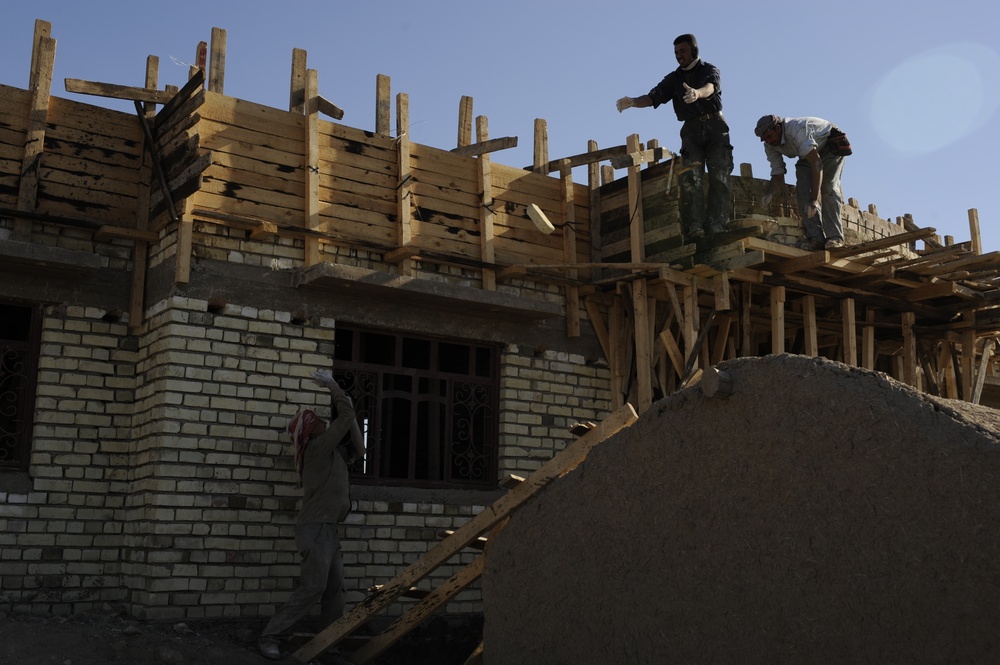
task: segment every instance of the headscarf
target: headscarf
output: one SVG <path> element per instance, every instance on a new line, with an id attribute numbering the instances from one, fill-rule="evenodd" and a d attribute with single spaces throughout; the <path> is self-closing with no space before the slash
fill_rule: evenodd
<path id="1" fill-rule="evenodd" d="M 754 130 L 756 136 L 761 137 L 766 132 L 780 124 L 782 120 L 778 115 L 763 115 L 758 121 Z"/>
<path id="2" fill-rule="evenodd" d="M 288 425 L 288 429 L 293 444 L 295 465 L 301 485 L 305 450 L 316 427 L 321 421 L 315 412 L 309 409 L 303 409 L 296 415 Z"/>

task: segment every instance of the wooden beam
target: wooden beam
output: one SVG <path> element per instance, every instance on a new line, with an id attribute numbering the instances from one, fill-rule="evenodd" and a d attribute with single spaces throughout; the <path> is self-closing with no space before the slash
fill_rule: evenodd
<path id="1" fill-rule="evenodd" d="M 600 201 L 601 197 L 600 190 L 599 165 L 595 162 L 588 162 L 587 166 L 590 212 L 590 261 L 599 262 L 601 257 L 602 237 L 602 216 L 600 210 Z M 598 153 L 598 143 L 593 140 L 588 140 L 588 154 Z"/>
<path id="2" fill-rule="evenodd" d="M 629 225 L 630 251 L 630 257 L 633 262 L 645 262 L 644 226 L 642 203 L 642 187 L 640 169 L 637 165 L 629 168 L 627 172 Z M 629 152 L 638 152 L 640 147 L 638 134 L 633 134 L 628 137 L 627 144 Z"/>
<path id="3" fill-rule="evenodd" d="M 546 174 L 558 171 L 563 160 L 567 159 L 572 167 L 585 166 L 626 154 L 628 150 L 626 144 L 598 150 L 595 142 L 594 146 L 593 150 L 568 157 L 550 161 L 540 167 L 525 167 L 525 170 L 534 170 L 542 174 Z M 601 174 L 605 184 L 614 180 L 614 169 L 609 165 L 604 166 L 608 171 L 608 175 Z"/>
<path id="4" fill-rule="evenodd" d="M 375 128 L 376 135 L 384 136 L 390 136 L 390 129 L 391 79 L 388 75 L 378 74 L 376 83 Z"/>
<path id="5" fill-rule="evenodd" d="M 492 191 L 491 158 L 488 152 L 477 157 L 481 203 L 480 208 L 480 249 L 481 257 L 484 262 L 491 263 L 495 261 L 494 215 L 492 208 L 494 200 Z M 476 120 L 476 129 L 477 143 L 481 144 L 489 139 L 488 122 L 487 116 L 478 116 Z M 483 268 L 482 273 L 482 288 L 486 290 L 496 290 L 496 278 L 494 270 Z"/>
<path id="6" fill-rule="evenodd" d="M 875 308 L 868 307 L 866 310 L 866 324 L 863 328 L 862 335 L 862 365 L 865 369 L 874 370 L 876 361 L 875 326 Z"/>
<path id="7" fill-rule="evenodd" d="M 916 370 L 917 366 L 916 345 L 916 338 L 913 330 L 915 323 L 915 314 L 912 312 L 903 312 L 901 317 L 902 321 L 902 330 L 904 343 L 903 348 L 902 366 L 903 374 L 903 382 L 909 385 L 916 387 L 917 383 L 917 377 Z"/>
<path id="8" fill-rule="evenodd" d="M 609 339 L 608 328 L 596 301 L 591 298 L 584 298 L 584 304 L 587 312 L 596 335 L 604 353 L 605 358 L 610 366 L 611 362 L 610 358 L 611 354 L 609 343 Z"/>
<path id="9" fill-rule="evenodd" d="M 986 376 L 989 370 L 994 348 L 996 341 L 993 337 L 985 341 L 978 370 L 976 373 L 976 378 L 970 401 L 975 404 L 979 404 L 980 402 Z"/>
<path id="10" fill-rule="evenodd" d="M 534 142 L 533 151 L 534 165 L 533 170 L 537 173 L 549 173 L 545 170 L 549 161 L 548 154 L 548 143 L 547 124 L 545 120 L 537 117 L 534 122 Z"/>
<path id="11" fill-rule="evenodd" d="M 505 137 L 489 140 L 477 139 L 476 143 L 454 148 L 450 152 L 457 154 L 468 156 L 474 156 L 492 153 L 501 150 L 517 147 L 518 142 L 518 138 L 516 137 Z"/>
<path id="12" fill-rule="evenodd" d="M 470 96 L 462 96 L 460 100 L 459 106 L 457 149 L 471 145 L 472 141 L 473 109 L 474 99 Z"/>
<path id="13" fill-rule="evenodd" d="M 560 175 L 562 212 L 564 223 L 562 227 L 564 260 L 571 265 L 576 263 L 577 258 L 576 249 L 575 214 L 574 189 L 571 169 L 567 162 L 561 170 Z M 568 337 L 580 337 L 580 314 L 579 291 L 578 287 L 567 284 L 565 294 L 565 301 L 567 332 Z M 569 271 L 567 276 L 573 280 L 577 279 L 578 271 L 574 268 Z"/>
<path id="14" fill-rule="evenodd" d="M 617 169 L 639 166 L 648 163 L 654 163 L 663 159 L 671 159 L 677 157 L 676 154 L 662 147 L 652 147 L 645 150 L 630 151 L 623 155 L 618 155 L 612 156 L 610 160 L 613 167 Z"/>
<path id="15" fill-rule="evenodd" d="M 961 398 L 970 402 L 973 394 L 975 377 L 976 343 L 976 330 L 971 327 L 962 333 L 961 340 L 961 353 L 962 387 Z M 963 316 L 970 324 L 974 324 L 975 316 L 975 311 L 966 311 Z"/>
<path id="16" fill-rule="evenodd" d="M 815 297 L 811 295 L 806 295 L 802 297 L 803 317 L 803 326 L 804 348 L 805 355 L 815 357 L 819 356 L 818 345 L 818 329 L 816 311 Z"/>
<path id="17" fill-rule="evenodd" d="M 857 336 L 856 331 L 855 306 L 855 301 L 851 298 L 846 298 L 841 301 L 841 307 L 843 330 L 843 341 L 844 363 L 851 366 L 857 366 L 858 362 Z"/>
<path id="18" fill-rule="evenodd" d="M 316 69 L 308 69 L 306 73 L 306 112 L 303 162 L 305 179 L 304 224 L 306 229 L 316 230 L 320 227 L 319 170 L 319 128 L 318 109 L 314 101 L 318 91 L 318 73 Z M 304 266 L 309 267 L 321 262 L 319 238 L 315 236 L 306 236 L 304 248 Z"/>
<path id="19" fill-rule="evenodd" d="M 609 347 L 611 354 L 609 358 L 611 380 L 612 408 L 617 409 L 624 405 L 625 379 L 626 368 L 624 360 L 627 337 L 624 302 L 620 295 L 614 295 L 612 302 L 609 330 Z"/>
<path id="20" fill-rule="evenodd" d="M 632 285 L 632 299 L 634 314 L 634 332 L 636 355 L 636 368 L 638 399 L 637 410 L 640 414 L 644 412 L 652 405 L 652 380 L 651 369 L 652 347 L 649 332 L 650 321 L 647 305 L 647 286 L 645 280 L 636 280 Z"/>
<path id="21" fill-rule="evenodd" d="M 323 630 L 292 655 L 303 663 L 311 660 L 365 624 L 380 611 L 394 602 L 397 597 L 463 549 L 481 534 L 498 524 L 555 479 L 577 467 L 595 446 L 635 422 L 638 416 L 631 405 L 626 404 L 584 435 L 569 444 L 541 466 L 524 481 L 504 494 L 490 506 L 467 521 L 450 537 L 441 541 L 384 586 L 380 592 L 367 598 Z"/>
<path id="22" fill-rule="evenodd" d="M 304 112 L 306 95 L 306 85 L 307 53 L 304 49 L 293 48 L 292 55 L 290 82 L 289 111 L 300 114 Z"/>
<path id="23" fill-rule="evenodd" d="M 40 70 L 40 66 L 39 59 L 42 55 L 39 48 L 40 40 L 51 38 L 51 22 L 40 19 L 36 19 L 34 23 L 34 29 L 32 41 L 32 50 L 30 67 L 29 72 L 29 81 L 28 90 L 34 90 L 37 86 L 39 82 L 38 77 Z"/>
<path id="24" fill-rule="evenodd" d="M 34 84 L 30 94 L 27 125 L 25 134 L 18 186 L 17 210 L 24 212 L 33 212 L 37 201 L 39 177 L 44 149 L 46 128 L 56 45 L 56 40 L 46 36 L 38 36 L 33 48 L 32 62 L 34 67 L 29 78 Z M 29 241 L 31 237 L 32 223 L 27 219 L 21 218 L 14 221 L 13 240 Z M 45 33 L 45 24 L 36 23 L 36 32 Z"/>
<path id="25" fill-rule="evenodd" d="M 226 53 L 227 35 L 226 30 L 217 27 L 213 27 L 211 33 L 211 52 L 209 66 L 208 90 L 220 94 L 224 94 L 224 88 Z"/>
<path id="26" fill-rule="evenodd" d="M 412 247 L 412 216 L 413 206 L 411 150 L 408 99 L 407 93 L 398 93 L 396 100 L 397 109 L 396 120 L 396 137 L 398 181 L 397 186 L 397 213 L 398 235 L 397 241 L 401 250 L 405 250 L 405 254 L 399 254 L 398 270 L 400 275 L 413 276 Z"/>
<path id="27" fill-rule="evenodd" d="M 780 287 L 771 287 L 770 292 L 771 326 L 772 354 L 781 354 L 786 352 L 785 331 L 785 313 L 784 309 L 785 297 L 785 288 Z"/>
<path id="28" fill-rule="evenodd" d="M 142 102 L 147 103 L 165 104 L 173 97 L 175 93 L 160 90 L 96 82 L 68 78 L 64 80 L 66 91 L 70 93 L 91 95 L 100 97 Z"/>
<path id="29" fill-rule="evenodd" d="M 710 357 L 710 364 L 715 365 L 723 360 L 728 345 L 730 329 L 734 319 L 732 315 L 727 314 L 719 316 L 718 326 L 714 349 Z"/>
<path id="30" fill-rule="evenodd" d="M 977 209 L 973 208 L 968 210 L 968 215 L 973 251 L 977 254 L 982 254 L 982 242 Z"/>

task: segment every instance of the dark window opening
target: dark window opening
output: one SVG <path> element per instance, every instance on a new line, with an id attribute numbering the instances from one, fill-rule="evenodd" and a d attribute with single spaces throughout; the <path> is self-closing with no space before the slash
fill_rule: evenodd
<path id="1" fill-rule="evenodd" d="M 36 391 L 37 367 L 40 345 L 40 310 L 31 306 L 0 302 L 0 469 L 11 470 L 27 470 L 29 464 L 31 433 L 33 425 L 34 397 Z"/>
<path id="2" fill-rule="evenodd" d="M 367 480 L 373 483 L 433 487 L 496 487 L 499 430 L 498 407 L 499 379 L 499 346 L 398 335 L 347 328 L 338 325 L 335 341 L 335 375 L 353 399 L 368 449 L 368 456 L 353 469 L 356 480 Z"/>

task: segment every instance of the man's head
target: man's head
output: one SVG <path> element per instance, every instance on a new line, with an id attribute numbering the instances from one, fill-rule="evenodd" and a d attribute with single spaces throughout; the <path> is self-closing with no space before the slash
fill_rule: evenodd
<path id="1" fill-rule="evenodd" d="M 291 435 L 294 442 L 306 442 L 318 436 L 324 432 L 326 428 L 326 422 L 313 411 L 309 409 L 303 409 L 291 420 L 288 426 L 288 431 Z"/>
<path id="2" fill-rule="evenodd" d="M 675 38 L 673 43 L 674 47 L 675 57 L 679 65 L 683 68 L 687 67 L 698 58 L 698 49 L 697 42 L 693 34 L 684 34 Z"/>
<path id="3" fill-rule="evenodd" d="M 778 145 L 781 141 L 781 128 L 782 120 L 779 116 L 773 115 L 764 115 L 758 121 L 755 127 L 755 135 L 759 137 L 761 141 L 771 145 Z"/>

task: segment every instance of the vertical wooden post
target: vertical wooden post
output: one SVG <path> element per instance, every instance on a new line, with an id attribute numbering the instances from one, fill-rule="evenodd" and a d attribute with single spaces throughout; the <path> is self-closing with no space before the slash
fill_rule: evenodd
<path id="1" fill-rule="evenodd" d="M 376 102 L 375 133 L 381 136 L 390 136 L 390 126 L 391 82 L 390 77 L 380 74 L 377 75 L 376 90 Z"/>
<path id="2" fill-rule="evenodd" d="M 481 259 L 488 264 L 495 264 L 494 222 L 491 168 L 491 159 L 489 153 L 482 153 L 477 158 L 479 170 L 481 197 L 480 216 L 481 228 Z M 478 116 L 476 120 L 476 130 L 477 142 L 485 142 L 489 139 L 488 120 L 485 116 Z M 482 288 L 486 290 L 496 290 L 495 272 L 492 268 L 484 267 L 482 271 Z"/>
<path id="3" fill-rule="evenodd" d="M 303 113 L 305 108 L 306 84 L 307 52 L 301 49 L 295 48 L 292 52 L 292 57 L 290 83 L 289 112 L 297 113 Z"/>
<path id="4" fill-rule="evenodd" d="M 958 394 L 957 375 L 955 370 L 951 342 L 947 341 L 943 343 L 938 356 L 938 365 L 941 376 L 938 382 L 942 389 L 942 396 L 951 399 L 958 399 Z"/>
<path id="5" fill-rule="evenodd" d="M 617 293 L 613 298 L 610 316 L 609 337 L 609 346 L 611 353 L 609 358 L 610 366 L 612 401 L 613 409 L 617 409 L 624 405 L 625 366 L 624 360 L 625 350 L 625 316 L 623 300 Z"/>
<path id="6" fill-rule="evenodd" d="M 818 329 L 816 315 L 815 297 L 811 295 L 806 295 L 802 298 L 804 330 L 803 328 L 804 340 L 804 348 L 805 354 L 812 357 L 816 357 L 819 355 L 818 346 Z"/>
<path id="7" fill-rule="evenodd" d="M 577 264 L 574 189 L 572 177 L 572 171 L 568 158 L 560 161 L 560 178 L 562 194 L 562 208 L 564 223 L 562 227 L 564 261 L 568 264 Z M 580 337 L 580 316 L 579 287 L 569 283 L 566 287 L 565 298 L 567 337 Z M 578 276 L 577 269 L 569 269 L 566 276 L 572 280 L 576 280 Z"/>
<path id="8" fill-rule="evenodd" d="M 690 286 L 685 286 L 683 291 L 684 295 L 685 318 L 684 322 L 685 352 L 685 357 L 690 358 L 697 350 L 696 348 L 698 333 L 700 329 L 700 309 L 698 301 L 698 296 L 697 279 L 695 279 Z M 697 363 L 691 367 L 692 371 L 698 368 Z"/>
<path id="9" fill-rule="evenodd" d="M 627 173 L 628 187 L 629 231 L 631 251 L 631 263 L 641 263 L 645 261 L 644 225 L 642 205 L 642 192 L 640 168 L 638 165 L 628 167 Z M 640 151 L 639 138 L 637 134 L 632 134 L 627 139 L 627 150 L 631 155 Z"/>
<path id="10" fill-rule="evenodd" d="M 25 134 L 18 189 L 17 210 L 23 212 L 33 212 L 36 206 L 40 167 L 43 156 L 47 117 L 56 47 L 56 40 L 47 36 L 51 27 L 49 23 L 42 21 L 35 21 L 35 41 L 32 54 L 32 71 L 29 77 L 32 84 L 27 127 Z M 13 239 L 20 241 L 30 241 L 32 227 L 31 219 L 17 219 L 14 224 Z"/>
<path id="11" fill-rule="evenodd" d="M 590 162 L 587 167 L 588 173 L 588 185 L 590 192 L 590 239 L 591 243 L 590 262 L 597 263 L 602 261 L 602 250 L 600 196 L 600 168 L 598 162 Z M 598 143 L 591 139 L 588 143 L 588 152 L 594 152 L 598 151 Z"/>
<path id="12" fill-rule="evenodd" d="M 968 327 L 961 335 L 961 358 L 962 386 L 961 399 L 971 402 L 973 392 L 975 377 L 976 343 L 976 333 L 973 327 L 975 319 L 975 312 L 971 310 L 964 313 L 963 318 L 967 320 Z"/>
<path id="13" fill-rule="evenodd" d="M 410 138 L 409 133 L 408 95 L 400 92 L 397 96 L 396 130 L 397 161 L 398 172 L 397 195 L 398 243 L 400 247 L 409 247 L 412 242 L 412 207 Z M 399 274 L 406 276 L 411 276 L 413 271 L 413 261 L 409 256 L 405 256 L 399 263 Z"/>
<path id="14" fill-rule="evenodd" d="M 982 242 L 977 209 L 973 208 L 968 210 L 968 216 L 970 227 L 972 249 L 977 254 L 982 254 Z"/>
<path id="15" fill-rule="evenodd" d="M 903 376 L 902 380 L 909 385 L 916 387 L 917 383 L 917 378 L 916 373 L 917 363 L 916 340 L 913 328 L 915 324 L 915 314 L 912 312 L 904 312 L 902 315 L 902 330 L 904 342 L 902 364 Z"/>
<path id="16" fill-rule="evenodd" d="M 461 147 L 470 145 L 472 141 L 473 103 L 473 98 L 469 96 L 462 96 L 460 101 L 459 110 L 458 127 L 457 146 Z"/>
<path id="17" fill-rule="evenodd" d="M 534 124 L 533 169 L 536 173 L 547 173 L 546 169 L 549 159 L 547 127 L 546 121 L 540 118 L 536 118 Z"/>
<path id="18" fill-rule="evenodd" d="M 786 349 L 785 334 L 785 313 L 784 309 L 786 296 L 785 293 L 785 287 L 776 286 L 770 289 L 771 328 L 772 348 L 772 354 L 778 354 L 785 353 Z"/>
<path id="19" fill-rule="evenodd" d="M 318 229 L 320 220 L 319 205 L 319 155 L 318 84 L 318 72 L 314 69 L 308 69 L 306 73 L 305 106 L 306 112 L 304 154 L 305 180 L 305 229 L 310 230 Z M 320 263 L 319 239 L 307 233 L 305 240 L 304 263 L 307 268 Z"/>
<path id="20" fill-rule="evenodd" d="M 874 370 L 876 361 L 875 334 L 874 324 L 875 320 L 875 312 L 874 308 L 868 307 L 866 310 L 866 324 L 863 329 L 862 338 L 862 365 L 865 369 Z"/>
<path id="21" fill-rule="evenodd" d="M 976 373 L 976 378 L 974 387 L 970 401 L 975 404 L 979 404 L 986 377 L 989 370 L 994 348 L 996 341 L 993 337 L 985 342 L 978 371 Z"/>
<path id="22" fill-rule="evenodd" d="M 741 282 L 740 304 L 741 308 L 740 315 L 740 343 L 739 356 L 744 357 L 756 355 L 755 351 L 752 348 L 752 324 L 751 317 L 752 295 L 752 285 L 748 282 Z"/>
<path id="23" fill-rule="evenodd" d="M 855 302 L 853 298 L 844 298 L 841 302 L 843 333 L 843 338 L 844 360 L 845 364 L 852 366 L 857 366 L 858 362 L 856 325 Z"/>
<path id="24" fill-rule="evenodd" d="M 634 335 L 636 354 L 636 377 L 638 397 L 637 411 L 641 413 L 648 409 L 652 402 L 652 382 L 651 367 L 652 347 L 649 332 L 649 320 L 647 306 L 647 284 L 645 279 L 639 279 L 632 282 L 632 298 L 635 317 L 634 324 Z"/>
<path id="25" fill-rule="evenodd" d="M 134 330 L 140 327 L 144 319 L 144 290 L 148 253 L 148 242 L 141 239 L 135 239 L 133 249 L 133 260 L 129 310 L 129 327 Z M 155 146 L 150 145 L 143 151 L 143 161 L 140 169 L 138 189 L 136 199 L 136 228 L 141 231 L 147 230 L 149 225 L 149 216 L 150 184 L 152 180 L 152 157 Z M 158 88 L 158 57 L 149 55 L 146 62 L 145 89 L 155 90 Z M 151 124 L 155 114 L 155 103 L 146 103 L 143 112 Z"/>
<path id="26" fill-rule="evenodd" d="M 224 29 L 213 27 L 211 35 L 211 54 L 208 83 L 208 90 L 220 94 L 224 94 L 224 86 L 227 34 Z"/>

